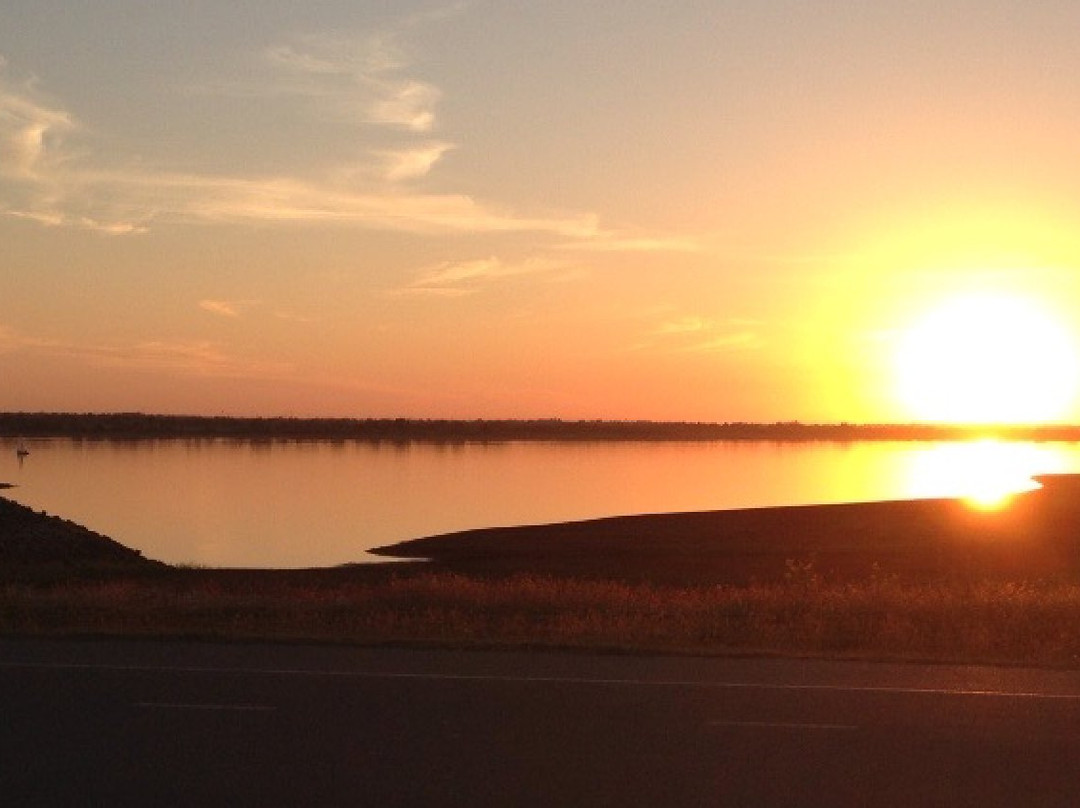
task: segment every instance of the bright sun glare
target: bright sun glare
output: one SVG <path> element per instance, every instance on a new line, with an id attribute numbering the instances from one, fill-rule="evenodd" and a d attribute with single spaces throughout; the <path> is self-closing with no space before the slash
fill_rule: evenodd
<path id="1" fill-rule="evenodd" d="M 916 419 L 939 422 L 977 424 L 1000 423 L 1036 423 L 1059 420 L 1065 416 L 1077 392 L 1077 371 L 1073 335 L 1047 308 L 1023 297 L 984 293 L 954 298 L 933 309 L 904 332 L 896 349 L 896 379 L 899 397 L 908 412 Z"/>
<path id="2" fill-rule="evenodd" d="M 1067 467 L 1067 459 L 1061 448 L 1048 444 L 1030 444 L 992 440 L 981 440 L 919 447 L 909 456 L 907 474 L 908 488 L 905 496 L 913 498 L 938 497 L 960 497 L 973 507 L 983 510 L 993 510 L 1004 506 L 1014 494 L 1036 488 L 1033 475 L 1064 472 Z"/>

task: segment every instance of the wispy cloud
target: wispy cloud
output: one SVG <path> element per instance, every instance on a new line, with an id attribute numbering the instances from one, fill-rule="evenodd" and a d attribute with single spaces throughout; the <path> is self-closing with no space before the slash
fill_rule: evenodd
<path id="1" fill-rule="evenodd" d="M 435 125 L 435 107 L 443 94 L 435 85 L 406 73 L 411 64 L 395 30 L 385 30 L 354 38 L 322 35 L 310 35 L 289 43 L 276 45 L 265 50 L 266 59 L 281 72 L 280 81 L 267 92 L 305 96 L 317 102 L 323 110 L 335 116 L 361 123 L 397 127 L 414 132 L 429 132 Z"/>
<path id="2" fill-rule="evenodd" d="M 104 182 L 137 194 L 147 193 L 168 199 L 174 217 L 221 222 L 286 222 L 347 225 L 422 233 L 447 232 L 541 232 L 563 236 L 586 237 L 597 231 L 596 217 L 591 215 L 564 217 L 531 217 L 498 212 L 466 195 L 438 194 L 356 192 L 288 178 L 271 178 L 259 180 L 172 175 L 145 176 L 129 175 L 102 178 Z"/>
<path id="3" fill-rule="evenodd" d="M 225 351 L 218 345 L 209 341 L 170 342 L 162 341 L 148 341 L 125 347 L 106 346 L 102 349 L 99 357 L 103 364 L 148 370 L 163 370 L 195 375 L 237 378 L 269 378 L 276 379 L 289 376 L 295 370 L 291 364 L 273 361 L 253 360 L 233 355 Z"/>
<path id="4" fill-rule="evenodd" d="M 261 301 L 255 300 L 221 300 L 205 299 L 198 302 L 199 307 L 208 312 L 221 316 L 232 318 L 240 317 L 247 310 L 259 305 Z"/>
<path id="5" fill-rule="evenodd" d="M 23 95 L 0 83 L 0 174 L 9 179 L 37 181 L 56 164 L 60 146 L 65 136 L 76 128 L 70 115 L 62 110 L 52 108 L 34 100 L 26 94 L 30 88 L 25 88 Z M 4 63 L 0 61 L 0 71 L 4 70 Z"/>
<path id="6" fill-rule="evenodd" d="M 124 228 L 122 223 L 100 222 L 90 215 L 69 216 L 62 209 L 64 200 L 73 189 L 65 187 L 64 178 L 75 155 L 68 142 L 81 129 L 70 113 L 39 97 L 33 79 L 14 80 L 9 75 L 6 61 L 0 56 L 0 212 L 48 226 L 68 224 L 85 229 L 101 229 Z"/>
<path id="7" fill-rule="evenodd" d="M 92 230 L 111 235 L 136 234 L 169 223 L 320 225 L 425 234 L 529 233 L 569 248 L 593 251 L 685 251 L 699 248 L 687 238 L 642 237 L 605 230 L 591 211 L 513 211 L 458 192 L 426 193 L 417 186 L 457 144 L 431 137 L 440 89 L 416 75 L 415 61 L 403 43 L 409 30 L 461 12 L 461 3 L 429 14 L 413 15 L 383 30 L 350 36 L 307 36 L 271 47 L 263 53 L 271 81 L 202 88 L 207 91 L 258 94 L 300 101 L 358 126 L 355 152 L 333 165 L 272 175 L 200 173 L 107 155 L 108 149 L 92 148 L 87 134 L 74 115 L 41 95 L 33 81 L 14 81 L 0 61 L 0 213 L 44 226 Z M 364 127 L 375 127 L 381 135 L 374 137 Z"/>
<path id="8" fill-rule="evenodd" d="M 314 318 L 304 315 L 289 311 L 278 310 L 273 312 L 273 316 L 278 319 L 286 322 L 301 323 L 301 324 L 314 322 Z"/>
<path id="9" fill-rule="evenodd" d="M 337 182 L 288 177 L 247 177 L 175 172 L 151 167 L 106 165 L 97 155 L 71 147 L 67 139 L 81 130 L 72 114 L 34 99 L 30 86 L 15 87 L 0 69 L 0 150 L 5 158 L 0 166 L 0 214 L 32 221 L 46 226 L 88 229 L 116 235 L 142 232 L 156 224 L 173 222 L 326 224 L 420 233 L 488 232 L 535 232 L 576 239 L 593 237 L 599 230 L 595 215 L 531 216 L 498 210 L 466 195 L 416 193 L 382 185 L 359 189 Z M 451 146 L 440 142 L 380 152 L 378 173 L 385 179 L 400 180 L 422 177 Z"/>
<path id="10" fill-rule="evenodd" d="M 381 162 L 381 176 L 389 182 L 398 182 L 416 179 L 427 175 L 435 164 L 448 151 L 454 148 L 453 144 L 436 142 L 395 150 L 380 150 L 372 153 Z"/>
<path id="11" fill-rule="evenodd" d="M 0 197 L 0 212 L 46 225 L 85 228 L 112 234 L 141 233 L 155 224 L 173 222 L 322 224 L 419 233 L 451 233 L 532 232 L 586 239 L 597 231 L 597 218 L 589 213 L 563 217 L 526 216 L 496 210 L 466 195 L 409 193 L 391 190 L 354 191 L 333 185 L 285 177 L 254 178 L 185 174 L 139 169 L 97 169 L 68 166 L 29 191 L 21 205 L 15 199 Z"/>
<path id="12" fill-rule="evenodd" d="M 712 353 L 760 347 L 764 343 L 760 333 L 761 322 L 747 319 L 726 319 L 720 322 L 696 315 L 683 315 L 664 320 L 652 328 L 633 346 L 633 350 L 666 353 Z"/>
<path id="13" fill-rule="evenodd" d="M 715 336 L 705 340 L 680 346 L 675 351 L 686 353 L 715 353 L 741 349 L 748 349 L 760 347 L 762 338 L 754 331 L 737 331 Z"/>
<path id="14" fill-rule="evenodd" d="M 93 209 L 95 205 L 77 201 L 85 193 L 79 163 L 83 155 L 71 143 L 84 131 L 73 115 L 40 97 L 33 79 L 14 80 L 10 77 L 6 61 L 0 56 L 0 214 L 35 222 L 45 226 L 66 226 L 115 234 L 125 234 L 138 231 L 141 227 L 135 222 L 98 215 Z"/>
<path id="15" fill-rule="evenodd" d="M 657 326 L 653 333 L 661 336 L 681 334 L 707 332 L 714 328 L 714 324 L 711 320 L 694 315 L 689 315 L 666 321 Z"/>
<path id="16" fill-rule="evenodd" d="M 283 379 L 291 376 L 295 370 L 290 363 L 253 359 L 231 354 L 216 343 L 203 340 L 176 341 L 150 340 L 127 344 L 85 344 L 19 333 L 9 327 L 0 326 L 0 352 L 9 354 L 23 352 L 35 355 L 65 358 L 98 367 L 111 367 L 153 372 L 164 372 L 185 375 L 251 379 Z"/>
<path id="17" fill-rule="evenodd" d="M 0 324 L 0 353 L 6 354 L 23 350 L 46 349 L 55 344 L 48 340 L 37 337 L 31 337 L 18 332 L 10 326 Z"/>
<path id="18" fill-rule="evenodd" d="M 203 299 L 198 302 L 198 307 L 207 312 L 227 319 L 238 319 L 257 309 L 261 309 L 265 312 L 265 316 L 292 323 L 310 323 L 314 320 L 307 316 L 286 310 L 267 310 L 267 306 L 262 300 L 254 299 L 224 300 L 214 299 Z"/>
<path id="19" fill-rule="evenodd" d="M 544 276 L 551 280 L 566 278 L 573 267 L 568 262 L 537 258 L 532 258 L 517 262 L 507 263 L 496 257 L 482 259 L 440 263 L 425 269 L 408 285 L 394 290 L 389 294 L 405 295 L 462 296 L 475 293 L 489 283 L 504 279 L 528 276 Z"/>
<path id="20" fill-rule="evenodd" d="M 701 241 L 681 236 L 663 237 L 636 237 L 598 229 L 587 238 L 555 245 L 558 249 L 599 252 L 679 252 L 685 253 L 705 251 L 706 247 Z"/>

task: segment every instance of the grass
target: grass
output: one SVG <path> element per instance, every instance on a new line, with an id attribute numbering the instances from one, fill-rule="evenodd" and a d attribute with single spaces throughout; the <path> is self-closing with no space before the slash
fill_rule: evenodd
<path id="1" fill-rule="evenodd" d="M 401 555 L 436 558 L 432 563 L 356 565 L 311 570 L 230 570 L 161 564 L 79 526 L 0 499 L 0 636 L 160 637 L 509 648 L 570 648 L 706 654 L 761 653 L 828 657 L 1020 664 L 1080 668 L 1080 477 L 1070 477 L 994 516 L 973 514 L 952 501 L 920 501 L 629 517 L 559 525 L 476 531 L 398 545 Z"/>
<path id="2" fill-rule="evenodd" d="M 170 580 L 134 579 L 45 586 L 10 584 L 0 588 L 0 633 L 9 635 L 163 637 L 316 641 L 337 643 L 450 645 L 456 647 L 577 648 L 713 654 L 736 653 L 777 653 L 813 656 L 1007 663 L 1074 667 L 1080 665 L 1080 584 L 1067 582 L 949 581 L 914 583 L 883 576 L 842 583 L 822 582 L 805 563 L 792 565 L 789 579 L 779 583 L 709 587 L 666 587 L 521 575 L 497 580 L 434 572 L 339 585 L 252 587 L 182 575 Z"/>

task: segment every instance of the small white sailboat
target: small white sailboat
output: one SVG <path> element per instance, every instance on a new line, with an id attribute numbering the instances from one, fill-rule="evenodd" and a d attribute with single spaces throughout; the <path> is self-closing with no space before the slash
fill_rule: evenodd
<path id="1" fill-rule="evenodd" d="M 19 440 L 17 444 L 16 450 L 16 454 L 19 459 L 24 458 L 30 454 L 30 452 L 26 445 L 24 441 Z"/>

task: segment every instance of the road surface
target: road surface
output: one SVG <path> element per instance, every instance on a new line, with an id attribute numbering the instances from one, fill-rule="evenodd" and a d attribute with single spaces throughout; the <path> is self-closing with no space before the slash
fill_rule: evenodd
<path id="1" fill-rule="evenodd" d="M 589 806 L 1047 806 L 1080 804 L 1080 672 L 761 659 L 722 659 L 543 653 L 463 652 L 242 644 L 74 642 L 0 640 L 0 791 L 6 805 Z"/>

